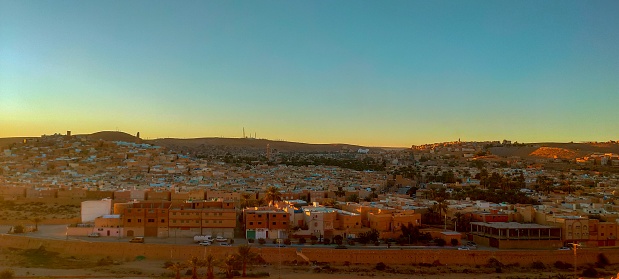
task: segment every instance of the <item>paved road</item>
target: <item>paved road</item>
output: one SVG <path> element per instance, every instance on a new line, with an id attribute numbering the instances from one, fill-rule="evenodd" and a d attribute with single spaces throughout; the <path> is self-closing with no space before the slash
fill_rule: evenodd
<path id="1" fill-rule="evenodd" d="M 38 238 L 70 240 L 74 240 L 92 242 L 128 242 L 132 237 L 117 238 L 119 237 L 106 237 L 66 236 L 67 225 L 39 225 L 39 231 L 23 234 L 29 237 Z M 456 250 L 456 247 L 448 246 L 443 247 L 431 246 L 403 246 L 393 245 L 389 248 L 384 244 L 377 246 L 372 244 L 364 245 L 357 244 L 353 246 L 347 245 L 347 249 L 359 249 L 376 250 L 391 249 L 395 250 L 406 249 L 433 249 Z M 145 237 L 145 243 L 167 244 L 186 245 L 196 245 L 190 237 L 171 237 L 167 238 Z M 293 244 L 286 247 L 299 248 L 316 248 L 335 249 L 335 244 L 327 245 L 318 244 L 314 245 L 308 244 L 304 245 Z M 247 239 L 234 239 L 234 246 L 247 244 Z M 0 234 L 6 234 L 11 226 L 5 225 L 0 225 Z M 496 251 L 496 248 L 480 246 L 477 250 L 483 250 Z M 276 244 L 264 244 L 263 247 L 276 247 Z M 256 243 L 252 245 L 260 245 Z M 218 245 L 216 242 L 214 245 Z"/>

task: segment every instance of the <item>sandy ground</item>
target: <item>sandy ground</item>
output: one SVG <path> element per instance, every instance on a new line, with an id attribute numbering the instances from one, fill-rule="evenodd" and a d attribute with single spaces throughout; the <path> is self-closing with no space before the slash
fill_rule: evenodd
<path id="1" fill-rule="evenodd" d="M 271 265 L 269 266 L 253 266 L 248 269 L 248 273 L 268 272 L 270 276 L 265 278 L 298 279 L 320 278 L 331 279 L 360 278 L 388 278 L 392 279 L 407 278 L 478 278 L 485 279 L 546 278 L 572 278 L 572 272 L 548 269 L 543 272 L 526 268 L 514 267 L 504 268 L 502 273 L 496 273 L 496 269 L 483 267 L 477 268 L 473 267 L 455 266 L 424 267 L 414 266 L 397 266 L 389 267 L 384 271 L 377 271 L 374 266 L 359 265 L 322 267 L 305 265 L 296 266 L 292 265 Z M 10 267 L 15 273 L 16 278 L 123 278 L 127 279 L 136 278 L 173 278 L 172 271 L 164 269 L 164 261 L 154 260 L 138 260 L 124 263 L 79 269 L 28 268 L 2 264 L 8 262 L 6 255 L 0 255 L 0 271 Z M 224 278 L 222 274 L 217 274 L 215 278 Z M 200 269 L 200 278 L 204 278 L 203 271 Z M 183 278 L 192 277 L 182 272 Z M 612 268 L 607 268 L 606 272 L 611 272 Z M 558 277 L 559 273 L 566 277 Z M 610 279 L 610 274 L 605 277 Z"/>

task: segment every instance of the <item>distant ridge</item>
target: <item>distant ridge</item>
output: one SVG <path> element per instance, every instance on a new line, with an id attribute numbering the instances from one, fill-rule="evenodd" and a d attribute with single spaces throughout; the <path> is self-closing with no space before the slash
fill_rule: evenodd
<path id="1" fill-rule="evenodd" d="M 100 131 L 102 132 L 98 132 L 91 134 L 83 134 L 78 136 L 85 136 L 91 139 L 97 140 L 102 139 L 100 140 L 111 141 L 115 141 L 134 142 L 134 143 L 139 141 L 139 139 L 138 138 L 134 136 L 124 132 L 114 131 Z"/>
<path id="2" fill-rule="evenodd" d="M 512 146 L 494 147 L 490 148 L 490 153 L 503 157 L 510 157 L 517 156 L 523 158 L 529 157 L 546 158 L 571 159 L 587 156 L 594 153 L 612 153 L 619 154 L 619 144 L 615 143 L 531 143 L 524 146 Z"/>
<path id="3" fill-rule="evenodd" d="M 244 149 L 248 151 L 265 151 L 268 143 L 270 150 L 276 150 L 279 152 L 335 152 L 343 150 L 348 150 L 356 152 L 359 149 L 369 149 L 370 152 L 383 150 L 381 148 L 360 146 L 347 144 L 316 144 L 268 140 L 264 139 L 240 138 L 205 138 L 183 139 L 166 138 L 147 141 L 145 142 L 173 149 L 183 148 L 195 151 L 198 149 L 218 148 L 225 147 L 233 149 Z"/>

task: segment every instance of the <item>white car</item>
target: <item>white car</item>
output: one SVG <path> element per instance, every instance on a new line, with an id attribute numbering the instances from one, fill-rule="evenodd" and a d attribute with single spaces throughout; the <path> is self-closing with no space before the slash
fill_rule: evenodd
<path id="1" fill-rule="evenodd" d="M 471 249 L 468 247 L 462 246 L 457 248 L 459 249 L 457 250 L 467 250 L 467 251 Z"/>
<path id="2" fill-rule="evenodd" d="M 226 242 L 222 242 L 221 244 L 220 242 L 220 246 L 232 246 L 232 245 Z"/>
<path id="3" fill-rule="evenodd" d="M 208 241 L 203 241 L 199 243 L 199 245 L 204 246 L 208 246 L 212 245 L 212 242 Z"/>
<path id="4" fill-rule="evenodd" d="M 215 240 L 218 242 L 225 242 L 229 239 L 227 239 L 221 236 L 217 236 Z"/>
<path id="5" fill-rule="evenodd" d="M 572 250 L 568 247 L 561 247 L 557 250 Z"/>

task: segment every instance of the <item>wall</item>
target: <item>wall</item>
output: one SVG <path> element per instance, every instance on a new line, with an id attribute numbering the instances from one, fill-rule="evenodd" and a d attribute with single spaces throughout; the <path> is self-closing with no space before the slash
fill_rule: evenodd
<path id="1" fill-rule="evenodd" d="M 432 263 L 437 260 L 443 264 L 452 265 L 484 265 L 492 256 L 505 264 L 518 263 L 523 266 L 529 265 L 534 261 L 540 261 L 546 264 L 552 264 L 557 261 L 572 263 L 574 259 L 572 251 L 545 250 L 541 251 L 491 251 L 425 250 L 412 249 L 402 250 L 394 249 L 372 250 L 370 246 L 363 250 L 351 249 L 342 250 L 313 248 L 309 245 L 303 248 L 292 247 L 286 248 L 261 247 L 257 245 L 252 249 L 268 262 L 302 260 L 296 253 L 298 249 L 312 261 L 339 263 L 347 262 L 365 264 L 374 264 L 380 262 L 388 264 L 399 264 Z M 236 253 L 236 247 L 203 247 L 195 245 L 141 244 L 124 242 L 96 242 L 59 240 L 32 238 L 14 235 L 0 235 L 0 248 L 36 249 L 43 245 L 48 251 L 59 252 L 66 255 L 81 256 L 96 258 L 108 256 L 124 259 L 133 259 L 137 256 L 144 256 L 150 259 L 173 260 L 185 260 L 195 256 L 202 256 L 206 253 L 211 253 L 218 257 L 222 257 L 227 253 Z M 596 262 L 598 253 L 604 253 L 611 262 L 619 262 L 619 250 L 582 249 L 578 251 L 578 261 L 579 265 Z"/>

